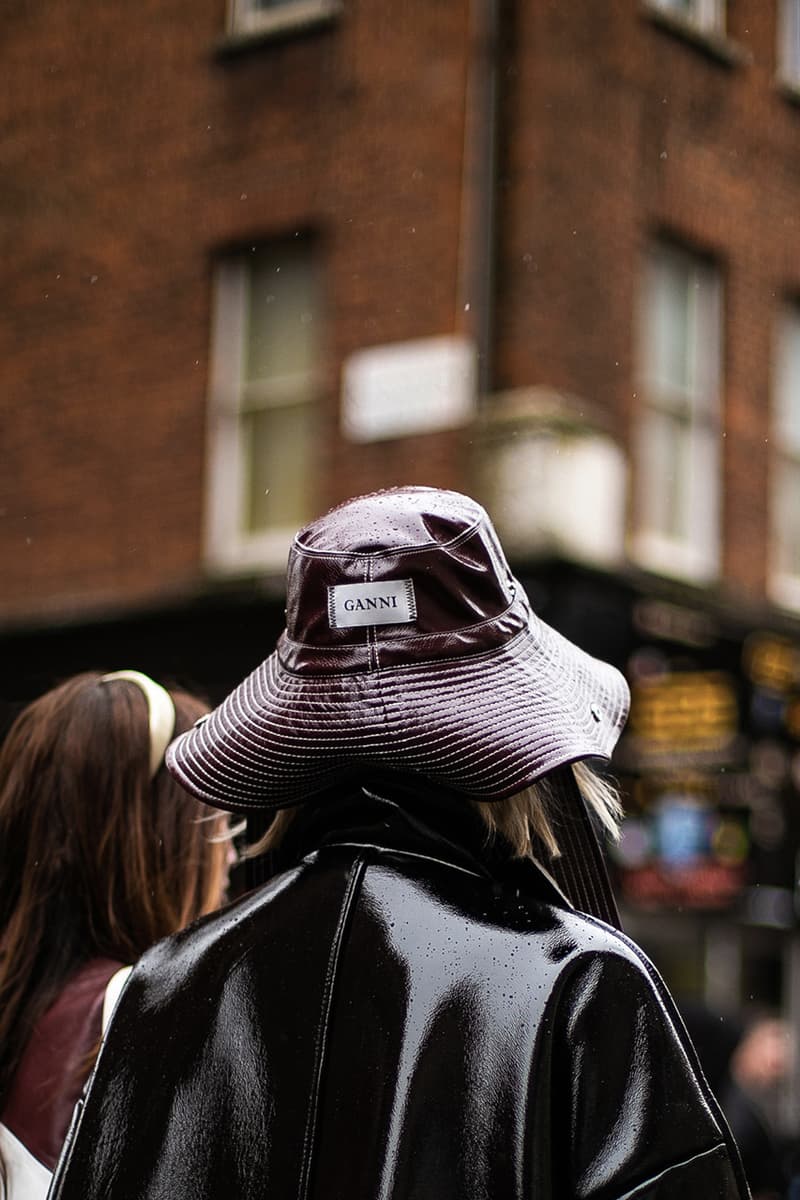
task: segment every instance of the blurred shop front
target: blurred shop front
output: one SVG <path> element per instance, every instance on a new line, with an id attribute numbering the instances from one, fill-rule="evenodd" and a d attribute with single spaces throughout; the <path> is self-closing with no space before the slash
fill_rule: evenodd
<path id="1" fill-rule="evenodd" d="M 692 599 L 644 577 L 624 579 L 556 560 L 521 574 L 539 614 L 591 652 L 616 663 L 626 674 L 632 691 L 631 716 L 614 761 L 627 812 L 619 845 L 613 850 L 612 867 L 627 932 L 645 947 L 680 1001 L 702 1001 L 718 1012 L 737 1015 L 763 1010 L 781 1015 L 800 1030 L 800 939 L 797 883 L 800 845 L 800 638 L 767 626 L 745 628 L 735 613 L 715 610 L 707 595 Z M 787 1125 L 798 1110 L 797 1079 L 789 1083 L 780 1105 Z"/>
<path id="2" fill-rule="evenodd" d="M 713 624 L 688 611 L 650 599 L 635 602 L 632 619 L 637 640 L 626 664 L 632 691 L 631 719 L 618 759 L 629 798 L 629 815 L 616 856 L 621 896 L 633 912 L 650 915 L 651 937 L 670 939 L 669 917 L 690 914 L 701 936 L 694 958 L 683 952 L 681 990 L 701 996 L 716 1007 L 753 1003 L 778 1008 L 784 1006 L 797 913 L 794 888 L 797 848 L 800 843 L 800 647 L 772 631 L 751 631 L 739 642 L 713 636 Z"/>

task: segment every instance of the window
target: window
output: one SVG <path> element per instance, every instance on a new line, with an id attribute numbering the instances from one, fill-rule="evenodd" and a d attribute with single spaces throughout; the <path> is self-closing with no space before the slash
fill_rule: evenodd
<path id="1" fill-rule="evenodd" d="M 712 577 L 717 572 L 719 553 L 719 401 L 721 349 L 721 287 L 717 270 L 709 262 L 676 247 L 658 243 L 649 254 L 644 274 L 640 325 L 639 368 L 640 417 L 638 430 L 636 532 L 635 551 L 643 564 L 672 575 L 700 581 Z"/>
<path id="2" fill-rule="evenodd" d="M 228 11 L 228 24 L 230 32 L 235 35 L 259 35 L 280 32 L 326 21 L 337 15 L 340 10 L 340 0 L 229 0 Z"/>
<path id="3" fill-rule="evenodd" d="M 652 7 L 671 15 L 705 32 L 725 32 L 725 5 L 724 0 L 649 0 Z"/>
<path id="4" fill-rule="evenodd" d="M 252 248 L 221 260 L 216 271 L 210 407 L 210 481 L 208 550 L 211 561 L 221 567 L 269 565 L 283 558 L 290 535 L 313 514 L 312 483 L 315 421 L 319 388 L 320 338 L 320 305 L 316 258 L 311 240 L 299 238 Z"/>
<path id="5" fill-rule="evenodd" d="M 784 313 L 778 332 L 774 385 L 771 479 L 771 590 L 775 599 L 794 609 L 800 608 L 800 305 L 794 305 Z"/>
<path id="6" fill-rule="evenodd" d="M 779 76 L 783 81 L 800 88 L 800 0 L 780 0 L 779 6 L 777 59 Z"/>

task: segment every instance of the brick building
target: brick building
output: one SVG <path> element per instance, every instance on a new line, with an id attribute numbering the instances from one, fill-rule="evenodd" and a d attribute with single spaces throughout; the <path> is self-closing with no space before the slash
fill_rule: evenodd
<path id="1" fill-rule="evenodd" d="M 0 340 L 4 376 L 0 492 L 0 632 L 6 712 L 65 673 L 88 666 L 131 664 L 205 688 L 215 700 L 266 653 L 281 623 L 280 575 L 290 534 L 306 517 L 349 494 L 400 481 L 470 489 L 488 504 L 541 613 L 575 639 L 628 670 L 636 702 L 620 765 L 634 816 L 618 864 L 633 927 L 658 950 L 677 984 L 721 1003 L 733 995 L 800 1012 L 800 967 L 794 904 L 800 775 L 800 2 L 792 0 L 609 0 L 601 5 L 509 0 L 229 0 L 142 0 L 133 23 L 126 8 L 85 0 L 78 14 L 67 5 L 21 6 L 6 18 L 0 219 L 6 282 Z"/>

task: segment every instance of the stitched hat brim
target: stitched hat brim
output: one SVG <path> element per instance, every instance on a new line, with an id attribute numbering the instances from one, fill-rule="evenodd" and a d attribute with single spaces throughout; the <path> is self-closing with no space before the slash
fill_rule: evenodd
<path id="1" fill-rule="evenodd" d="M 623 676 L 613 667 L 589 656 L 531 613 L 528 627 L 502 647 L 466 656 L 375 670 L 311 675 L 287 671 L 276 650 L 207 719 L 171 744 L 167 753 L 167 767 L 190 793 L 214 806 L 236 811 L 285 808 L 319 794 L 347 774 L 376 769 L 416 773 L 473 797 L 489 800 L 510 796 L 559 765 L 587 757 L 610 757 L 628 713 L 629 691 Z"/>

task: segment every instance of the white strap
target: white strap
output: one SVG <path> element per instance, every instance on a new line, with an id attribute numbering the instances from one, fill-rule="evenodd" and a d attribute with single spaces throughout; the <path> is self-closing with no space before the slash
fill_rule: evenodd
<path id="1" fill-rule="evenodd" d="M 104 1035 L 110 1022 L 115 1008 L 132 968 L 128 966 L 123 966 L 111 978 L 106 988 L 102 1013 L 102 1021 L 101 1030 Z"/>
<path id="2" fill-rule="evenodd" d="M 4 1125 L 0 1122 L 0 1146 L 7 1170 L 7 1188 L 6 1195 L 9 1200 L 42 1200 L 46 1197 L 52 1176 L 50 1171 L 32 1155 L 21 1141 Z"/>

